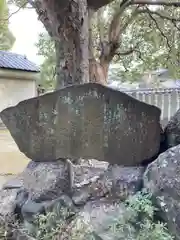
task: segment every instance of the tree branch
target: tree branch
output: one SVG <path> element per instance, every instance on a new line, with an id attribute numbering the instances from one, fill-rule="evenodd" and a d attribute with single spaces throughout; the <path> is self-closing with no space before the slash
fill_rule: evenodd
<path id="1" fill-rule="evenodd" d="M 150 1 L 146 0 L 135 0 L 133 1 L 132 1 L 128 4 L 131 5 L 152 5 L 159 6 L 157 5 L 161 6 L 165 6 L 172 7 L 170 6 L 176 7 L 180 7 L 180 2 L 178 1 L 171 2 L 163 1 L 157 1 L 159 0 L 154 1 L 148 0 Z"/>
<path id="2" fill-rule="evenodd" d="M 129 25 L 130 25 L 137 15 L 142 13 L 145 11 L 143 10 L 139 10 L 139 7 L 136 7 L 131 16 L 123 26 L 122 25 L 119 19 L 121 15 L 129 4 L 129 0 L 125 5 L 124 4 L 122 9 L 121 7 L 121 11 L 118 11 L 118 12 L 114 17 L 111 23 L 110 28 L 109 40 L 108 42 L 104 44 L 103 51 L 100 56 L 101 62 L 106 61 L 106 62 L 110 62 L 116 53 L 117 49 L 118 49 L 120 44 L 119 41 L 120 34 L 124 32 Z"/>
<path id="3" fill-rule="evenodd" d="M 180 18 L 176 18 L 169 16 L 167 16 L 158 12 L 159 11 L 151 11 L 150 9 L 146 8 L 146 12 L 152 16 L 153 15 L 155 15 L 161 18 L 172 22 L 176 29 L 177 28 L 180 32 L 180 27 L 177 26 L 177 22 L 180 22 Z"/>
<path id="4" fill-rule="evenodd" d="M 137 53 L 138 54 L 138 58 L 142 61 L 144 61 L 143 57 L 142 59 L 142 54 L 139 48 L 137 47 L 141 44 L 140 43 L 139 41 L 134 47 L 132 47 L 128 50 L 124 52 L 119 52 L 115 54 L 118 58 L 118 62 L 121 58 L 122 57 L 127 56 L 133 53 Z"/>
<path id="5" fill-rule="evenodd" d="M 138 47 L 140 43 L 137 43 L 133 48 L 132 46 L 129 50 L 122 52 L 115 53 L 117 54 L 115 55 L 122 56 L 126 56 L 132 54 L 134 52 L 138 51 Z"/>
<path id="6" fill-rule="evenodd" d="M 175 18 L 170 16 L 166 16 L 166 15 L 159 13 L 161 12 L 155 11 L 151 11 L 150 9 L 146 8 L 147 12 L 151 14 L 156 15 L 163 19 L 165 19 L 171 21 L 180 21 L 180 18 Z"/>
<path id="7" fill-rule="evenodd" d="M 123 6 L 117 13 L 114 17 L 111 23 L 110 28 L 109 41 L 110 45 L 109 50 L 109 55 L 113 56 L 113 55 L 119 46 L 119 37 L 133 21 L 137 15 L 145 13 L 148 13 L 153 21 L 156 25 L 157 29 L 159 30 L 161 34 L 166 40 L 168 47 L 171 49 L 168 39 L 168 38 L 160 28 L 155 18 L 151 16 L 153 15 L 153 14 L 158 16 L 163 19 L 165 19 L 172 22 L 177 29 L 180 30 L 180 29 L 175 22 L 180 21 L 180 19 L 164 15 L 156 11 L 152 11 L 146 7 L 145 9 L 139 9 L 140 5 L 146 5 L 152 3 L 151 1 L 132 1 L 127 1 L 123 0 L 124 4 Z M 127 7 L 134 4 L 138 5 L 136 9 L 134 11 L 131 16 L 123 26 L 121 26 L 121 24 L 119 20 L 121 16 Z M 164 1 L 157 1 L 154 3 L 153 1 L 153 5 L 159 5 L 176 6 L 180 6 L 180 2 L 174 2 L 168 3 Z M 131 54 L 133 51 L 131 48 L 125 55 Z M 111 59 L 110 56 L 109 59 Z"/>
<path id="8" fill-rule="evenodd" d="M 119 38 L 122 27 L 122 24 L 120 20 L 121 17 L 124 12 L 129 5 L 129 3 L 133 0 L 123 0 L 121 3 L 121 7 L 117 10 L 110 24 L 109 29 L 108 41 L 101 41 L 101 51 L 100 62 L 102 63 L 106 62 L 107 63 L 111 61 L 115 53 L 119 46 Z M 133 16 L 129 18 L 132 18 L 133 21 L 133 19 L 134 15 L 132 14 Z"/>
<path id="9" fill-rule="evenodd" d="M 99 35 L 100 41 L 100 45 L 102 45 L 105 39 L 103 38 L 105 37 L 104 34 L 104 23 L 102 23 L 102 16 L 104 12 L 102 9 L 100 9 L 97 14 L 97 23 Z"/>
<path id="10" fill-rule="evenodd" d="M 121 29 L 121 25 L 120 18 L 126 9 L 129 5 L 131 1 L 127 0 L 121 3 L 120 7 L 114 15 L 112 20 L 110 24 L 109 31 L 109 41 L 112 42 L 118 42 L 119 38 L 119 34 Z"/>
<path id="11" fill-rule="evenodd" d="M 11 13 L 8 17 L 9 18 L 4 19 L 0 19 L 0 21 L 5 21 L 3 22 L 9 21 L 10 18 L 17 13 L 23 8 L 25 7 L 27 3 L 22 4 L 20 7 L 19 6 L 17 10 Z"/>
<path id="12" fill-rule="evenodd" d="M 43 24 L 48 33 L 49 33 L 50 37 L 52 37 L 56 35 L 54 34 L 53 33 L 53 28 L 51 27 L 51 23 L 48 18 L 47 15 L 46 11 L 43 6 L 41 1 L 37 0 L 36 1 L 32 0 L 27 0 L 27 1 L 35 10 L 38 16 L 38 18 Z"/>
<path id="13" fill-rule="evenodd" d="M 161 35 L 165 38 L 167 45 L 169 49 L 169 52 L 170 54 L 171 48 L 171 44 L 169 42 L 168 38 L 159 26 L 158 22 L 157 21 L 151 14 L 149 11 L 147 11 L 149 15 L 149 16 L 152 20 L 154 23 L 156 27 L 159 31 Z M 169 57 L 169 54 L 168 53 L 167 61 Z"/>
<path id="14" fill-rule="evenodd" d="M 133 12 L 131 16 L 123 26 L 120 30 L 119 34 L 123 33 L 126 29 L 133 21 L 137 15 L 144 13 L 144 9 L 140 10 L 139 11 L 139 7 L 137 7 L 134 12 Z"/>

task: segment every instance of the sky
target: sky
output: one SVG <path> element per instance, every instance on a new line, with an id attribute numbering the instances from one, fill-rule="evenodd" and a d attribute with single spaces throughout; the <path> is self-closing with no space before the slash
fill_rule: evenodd
<path id="1" fill-rule="evenodd" d="M 41 22 L 39 21 L 38 21 L 36 12 L 32 9 L 23 9 L 19 11 L 18 12 L 18 13 L 13 14 L 10 18 L 10 24 L 9 26 L 12 32 L 16 39 L 16 41 L 11 51 L 17 53 L 24 55 L 26 55 L 29 60 L 39 65 L 43 61 L 42 57 L 38 56 L 37 55 L 37 49 L 35 45 L 35 44 L 38 40 L 38 34 L 41 32 L 45 31 Z M 18 8 L 15 6 L 11 6 L 10 9 L 10 13 L 15 12 Z"/>

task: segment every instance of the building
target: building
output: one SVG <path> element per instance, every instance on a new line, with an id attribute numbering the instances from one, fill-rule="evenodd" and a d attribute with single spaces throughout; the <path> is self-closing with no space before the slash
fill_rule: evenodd
<path id="1" fill-rule="evenodd" d="M 37 96 L 37 91 L 36 82 L 38 79 L 40 70 L 39 69 L 35 64 L 31 62 L 24 56 L 4 51 L 0 51 L 0 111 L 1 111 L 5 108 L 15 105 L 21 101 L 30 98 Z"/>
<path id="2" fill-rule="evenodd" d="M 38 67 L 33 63 L 29 61 L 26 57 L 21 55 L 9 52 L 4 51 L 0 51 L 0 111 L 8 107 L 13 106 L 17 104 L 21 101 L 37 96 L 37 90 L 36 83 L 39 76 L 40 71 Z"/>

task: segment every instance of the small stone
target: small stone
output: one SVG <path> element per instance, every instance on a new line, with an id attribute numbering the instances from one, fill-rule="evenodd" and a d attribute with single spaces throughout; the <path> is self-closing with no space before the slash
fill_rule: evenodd
<path id="1" fill-rule="evenodd" d="M 14 178 L 15 179 L 11 179 L 8 181 L 3 185 L 3 189 L 15 189 L 22 188 L 23 187 L 23 183 L 20 179 Z"/>

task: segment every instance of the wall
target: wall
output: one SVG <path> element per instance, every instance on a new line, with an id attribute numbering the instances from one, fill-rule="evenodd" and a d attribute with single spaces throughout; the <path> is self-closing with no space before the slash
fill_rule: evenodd
<path id="1" fill-rule="evenodd" d="M 36 96 L 36 88 L 35 83 L 34 81 L 14 80 L 0 79 L 0 111 L 7 107 L 15 105 L 21 101 Z"/>
<path id="2" fill-rule="evenodd" d="M 126 93 L 139 100 L 158 107 L 161 109 L 161 122 L 162 126 L 165 126 L 168 122 L 170 119 L 180 107 L 180 89 L 175 89 L 171 88 L 173 89 L 152 89 L 142 90 L 126 91 Z"/>
<path id="3" fill-rule="evenodd" d="M 36 80 L 38 75 L 37 73 L 32 73 L 20 71 L 4 70 L 0 69 L 0 111 L 1 111 L 5 108 L 15 105 L 21 101 L 30 98 L 37 96 L 36 84 Z"/>
<path id="4" fill-rule="evenodd" d="M 16 71 L 10 70 L 0 69 L 0 111 L 7 107 L 15 105 L 21 101 L 30 98 L 37 96 L 36 83 L 37 78 L 38 80 L 39 74 L 35 73 L 20 71 Z M 5 178 L 4 174 L 16 174 L 23 171 L 29 160 L 25 155 L 21 153 L 7 129 L 2 130 L 3 124 L 0 118 L 0 167 L 1 165 L 0 172 L 0 185 L 1 187 L 2 178 Z"/>

